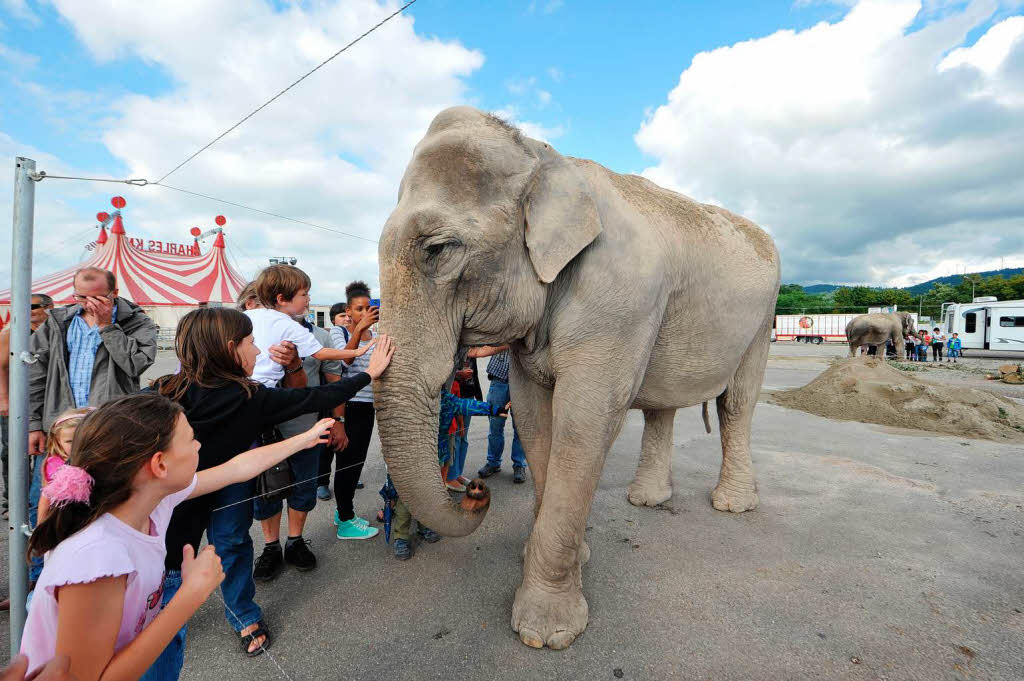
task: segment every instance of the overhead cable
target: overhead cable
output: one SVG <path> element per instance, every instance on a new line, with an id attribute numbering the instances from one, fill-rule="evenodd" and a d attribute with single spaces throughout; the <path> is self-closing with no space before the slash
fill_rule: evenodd
<path id="1" fill-rule="evenodd" d="M 286 87 L 194 153 L 162 176 L 155 182 L 158 184 L 177 171 L 220 140 L 240 126 L 256 114 L 331 61 L 383 25 L 415 3 L 418 0 L 411 0 L 400 8 L 353 40 Z"/>

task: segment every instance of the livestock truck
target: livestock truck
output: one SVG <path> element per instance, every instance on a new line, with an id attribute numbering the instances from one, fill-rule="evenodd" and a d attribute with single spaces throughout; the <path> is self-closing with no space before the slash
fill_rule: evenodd
<path id="1" fill-rule="evenodd" d="M 825 342 L 847 343 L 845 331 L 848 322 L 863 313 L 843 313 L 835 314 L 777 315 L 775 319 L 774 335 L 777 341 L 793 341 L 817 344 Z M 877 312 L 884 311 L 879 308 L 870 308 L 867 312 Z M 917 318 L 917 313 L 911 313 L 916 328 Z"/>

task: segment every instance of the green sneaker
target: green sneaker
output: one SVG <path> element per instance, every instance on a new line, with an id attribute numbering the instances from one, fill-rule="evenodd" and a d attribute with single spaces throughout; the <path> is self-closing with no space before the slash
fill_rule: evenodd
<path id="1" fill-rule="evenodd" d="M 336 537 L 341 540 L 361 540 L 370 539 L 376 536 L 380 532 L 377 528 L 364 526 L 357 522 L 353 519 L 339 524 Z"/>
<path id="2" fill-rule="evenodd" d="M 352 521 L 359 524 L 364 527 L 370 527 L 370 522 L 366 519 L 355 515 Z M 337 510 L 334 511 L 333 521 L 336 526 L 340 524 L 339 516 Z"/>

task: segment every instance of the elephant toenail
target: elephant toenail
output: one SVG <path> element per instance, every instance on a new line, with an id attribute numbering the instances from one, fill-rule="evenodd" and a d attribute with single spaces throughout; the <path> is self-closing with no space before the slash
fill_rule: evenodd
<path id="1" fill-rule="evenodd" d="M 534 648 L 544 648 L 544 641 L 537 632 L 527 628 L 520 628 L 519 635 L 522 642 L 528 646 Z"/>
<path id="2" fill-rule="evenodd" d="M 568 648 L 574 641 L 577 636 L 566 630 L 559 630 L 552 635 L 547 644 L 550 649 L 555 650 L 562 650 Z"/>

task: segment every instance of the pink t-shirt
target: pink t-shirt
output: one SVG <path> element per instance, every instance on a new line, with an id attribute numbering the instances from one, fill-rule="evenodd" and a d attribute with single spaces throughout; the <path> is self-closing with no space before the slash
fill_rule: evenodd
<path id="1" fill-rule="evenodd" d="M 101 578 L 128 575 L 121 624 L 115 645 L 115 653 L 132 641 L 152 620 L 160 610 L 164 579 L 165 535 L 174 508 L 191 494 L 198 482 L 195 477 L 187 488 L 164 498 L 150 516 L 151 527 L 148 535 L 140 532 L 108 513 L 62 542 L 45 556 L 44 568 L 37 582 L 22 639 L 21 652 L 29 658 L 29 673 L 54 658 L 56 648 L 58 609 L 55 591 L 63 585 L 89 583 Z"/>

